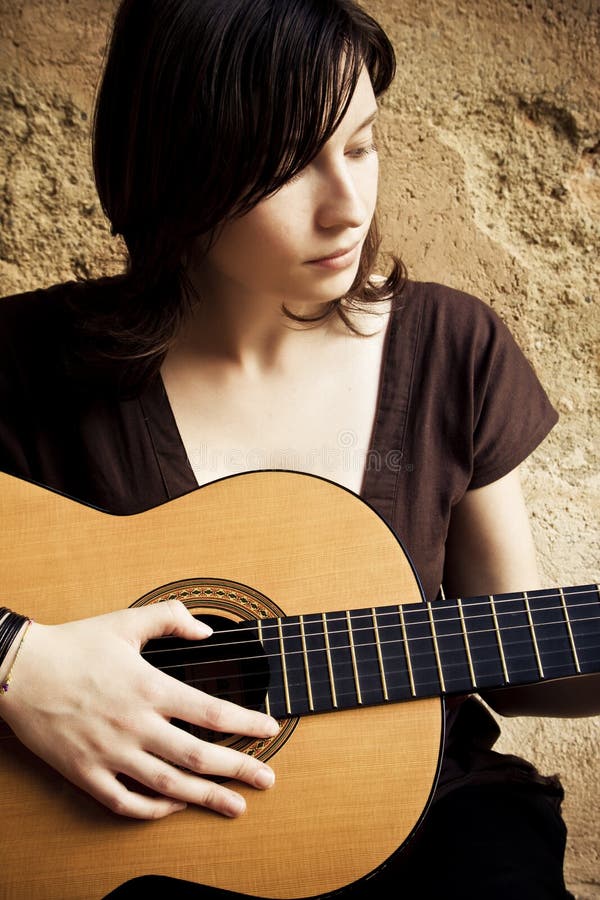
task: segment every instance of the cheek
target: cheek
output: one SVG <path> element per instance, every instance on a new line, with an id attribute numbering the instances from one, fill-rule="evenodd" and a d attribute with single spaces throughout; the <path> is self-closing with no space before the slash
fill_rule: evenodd
<path id="1" fill-rule="evenodd" d="M 377 201 L 379 177 L 379 159 L 375 152 L 370 160 L 370 164 L 366 173 L 366 180 L 364 200 L 373 215 Z"/>
<path id="2" fill-rule="evenodd" d="M 256 209 L 239 221 L 233 222 L 213 249 L 212 263 L 219 272 L 247 286 L 266 288 L 270 285 L 280 287 L 281 277 L 285 278 L 294 255 L 294 247 L 298 251 L 293 232 L 290 226 L 290 216 L 262 215 L 262 210 Z"/>
<path id="3" fill-rule="evenodd" d="M 243 247 L 245 252 L 251 254 L 262 248 L 273 253 L 284 249 L 290 234 L 290 225 L 293 218 L 289 209 L 281 204 L 263 202 L 237 223 L 239 227 L 233 230 L 231 236 L 231 247 Z"/>
<path id="4" fill-rule="evenodd" d="M 212 250 L 211 255 L 213 265 L 220 271 L 238 275 L 248 270 L 249 265 L 255 266 L 260 265 L 263 257 L 261 246 L 264 242 L 261 238 L 260 230 L 245 218 L 232 222 L 222 234 Z"/>
<path id="5" fill-rule="evenodd" d="M 294 248 L 297 252 L 300 237 L 297 227 L 293 227 L 297 219 L 292 209 L 271 209 L 265 211 L 257 209 L 249 231 L 245 237 L 245 249 L 253 265 L 258 265 L 262 268 L 267 265 L 276 270 L 279 263 L 284 263 L 294 257 Z"/>

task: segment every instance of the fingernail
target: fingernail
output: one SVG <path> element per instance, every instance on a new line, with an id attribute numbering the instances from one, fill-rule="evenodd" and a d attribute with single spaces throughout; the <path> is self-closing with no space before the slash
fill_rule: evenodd
<path id="1" fill-rule="evenodd" d="M 227 814 L 233 817 L 240 815 L 245 811 L 246 807 L 246 803 L 243 797 L 239 795 L 235 795 L 231 797 L 229 799 Z"/>
<path id="2" fill-rule="evenodd" d="M 275 779 L 274 773 L 269 767 L 264 767 L 257 772 L 254 781 L 256 787 L 263 789 L 269 788 L 273 786 Z"/>
<path id="3" fill-rule="evenodd" d="M 278 721 L 270 717 L 268 717 L 264 727 L 267 731 L 269 736 L 275 736 L 279 732 L 280 728 Z"/>
<path id="4" fill-rule="evenodd" d="M 213 629 L 207 624 L 201 621 L 197 620 L 197 624 L 199 629 L 201 633 L 207 637 L 213 634 Z"/>

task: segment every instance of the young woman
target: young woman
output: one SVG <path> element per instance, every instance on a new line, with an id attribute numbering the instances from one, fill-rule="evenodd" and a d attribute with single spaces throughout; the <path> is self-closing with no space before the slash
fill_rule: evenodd
<path id="1" fill-rule="evenodd" d="M 428 599 L 434 600 L 443 581 L 448 596 L 537 588 L 535 556 L 517 470 L 557 418 L 531 369 L 501 322 L 480 301 L 438 285 L 409 282 L 398 259 L 387 277 L 375 274 L 378 161 L 374 135 L 378 99 L 394 77 L 394 52 L 381 27 L 349 0 L 123 0 L 118 9 L 95 118 L 94 159 L 97 189 L 114 232 L 123 236 L 130 256 L 127 272 L 120 277 L 65 285 L 6 299 L 0 305 L 0 467 L 114 513 L 137 513 L 220 477 L 263 466 L 292 467 L 331 479 L 363 496 L 393 526 L 414 560 Z M 138 653 L 147 639 L 169 633 L 200 640 L 208 633 L 179 603 L 171 602 L 56 626 L 16 621 L 1 662 L 0 677 L 11 671 L 10 689 L 0 698 L 0 713 L 28 748 L 117 814 L 144 819 L 164 817 L 195 803 L 232 817 L 245 812 L 235 781 L 277 791 L 273 769 L 253 758 L 194 737 L 169 723 L 172 718 L 242 735 L 269 736 L 279 727 L 270 717 L 212 698 L 149 668 Z M 498 729 L 480 704 L 469 699 L 449 712 L 447 754 L 435 804 L 411 851 L 353 892 L 353 896 L 566 898 L 561 868 L 566 833 L 559 813 L 561 786 L 522 760 L 492 752 Z M 566 700 L 547 686 L 487 698 L 502 713 L 574 715 L 593 711 L 593 689 Z M 169 896 L 211 897 L 218 891 L 157 879 Z M 121 688 L 118 722 L 105 676 L 105 658 Z M 114 896 L 134 895 L 134 883 Z M 341 451 L 349 438 L 354 455 Z"/>

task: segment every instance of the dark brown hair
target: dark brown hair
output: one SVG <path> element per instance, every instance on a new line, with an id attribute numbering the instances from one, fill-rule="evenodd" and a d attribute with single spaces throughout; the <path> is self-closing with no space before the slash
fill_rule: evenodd
<path id="1" fill-rule="evenodd" d="M 348 107 L 364 64 L 367 68 L 377 97 L 388 88 L 395 73 L 394 49 L 382 28 L 351 0 L 122 0 L 117 11 L 97 101 L 94 123 L 93 160 L 98 193 L 114 234 L 122 234 L 130 257 L 118 303 L 98 304 L 86 314 L 88 334 L 94 335 L 96 349 L 106 357 L 136 360 L 146 371 L 157 368 L 190 302 L 192 291 L 184 270 L 192 242 L 210 247 L 222 223 L 247 212 L 310 163 L 337 128 Z M 376 301 L 396 291 L 405 277 L 401 262 L 394 258 L 392 272 L 384 284 L 369 284 L 380 243 L 375 221 L 365 241 L 356 280 L 345 299 L 347 305 Z M 338 298 L 315 322 L 336 312 L 352 327 Z"/>

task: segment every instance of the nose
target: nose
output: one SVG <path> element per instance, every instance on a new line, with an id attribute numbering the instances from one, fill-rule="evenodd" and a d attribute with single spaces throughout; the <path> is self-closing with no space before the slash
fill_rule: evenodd
<path id="1" fill-rule="evenodd" d="M 323 228 L 331 228 L 343 226 L 349 228 L 358 228 L 364 224 L 368 216 L 373 214 L 368 201 L 366 185 L 357 183 L 347 164 L 341 162 L 338 166 L 328 166 L 316 183 L 317 199 L 317 221 L 319 226 Z M 368 192 L 376 193 L 376 186 L 371 188 Z"/>

